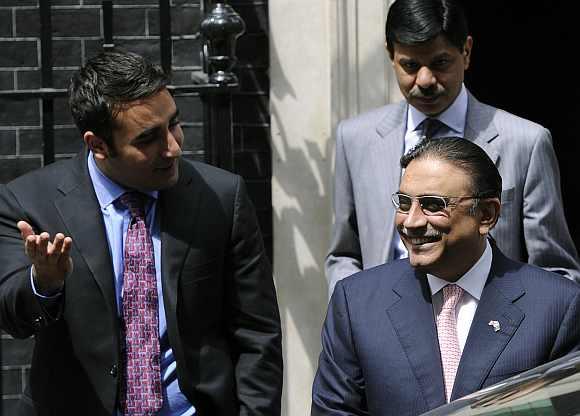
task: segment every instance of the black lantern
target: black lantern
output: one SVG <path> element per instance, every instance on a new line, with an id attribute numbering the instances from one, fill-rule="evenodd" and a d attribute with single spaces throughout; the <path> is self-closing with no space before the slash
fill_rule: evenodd
<path id="1" fill-rule="evenodd" d="M 204 50 L 208 63 L 209 82 L 217 84 L 234 84 L 238 82 L 237 77 L 231 71 L 237 60 L 235 53 L 236 42 L 238 37 L 244 33 L 245 29 L 245 23 L 239 15 L 231 6 L 223 3 L 216 3 L 201 24 L 201 30 L 204 40 Z"/>

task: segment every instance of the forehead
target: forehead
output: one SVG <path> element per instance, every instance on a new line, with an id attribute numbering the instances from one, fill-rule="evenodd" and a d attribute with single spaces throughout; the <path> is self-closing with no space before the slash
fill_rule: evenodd
<path id="1" fill-rule="evenodd" d="M 430 195 L 453 196 L 467 196 L 471 193 L 472 183 L 469 174 L 463 169 L 454 165 L 450 162 L 438 158 L 427 156 L 427 157 L 414 160 L 410 162 L 405 171 L 401 180 L 400 191 L 413 196 Z"/>
<path id="2" fill-rule="evenodd" d="M 116 131 L 130 131 L 151 128 L 164 123 L 171 119 L 176 114 L 176 105 L 173 98 L 167 89 L 162 89 L 154 94 L 131 102 L 125 103 L 121 106 L 114 119 L 114 123 Z"/>
<path id="3" fill-rule="evenodd" d="M 429 41 L 414 45 L 405 45 L 394 42 L 393 50 L 395 59 L 430 60 L 442 55 L 459 55 L 461 52 L 454 46 L 442 35 L 438 35 L 437 37 Z"/>

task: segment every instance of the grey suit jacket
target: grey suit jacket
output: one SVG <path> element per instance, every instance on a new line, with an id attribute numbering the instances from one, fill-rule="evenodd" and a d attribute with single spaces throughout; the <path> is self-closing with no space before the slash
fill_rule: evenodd
<path id="1" fill-rule="evenodd" d="M 467 118 L 464 136 L 482 147 L 496 164 L 503 179 L 502 208 L 500 219 L 492 234 L 501 250 L 510 258 L 530 263 L 561 274 L 580 282 L 580 265 L 577 252 L 569 233 L 563 212 L 558 164 L 551 142 L 551 132 L 539 125 L 478 101 L 469 93 Z M 390 261 L 393 250 L 394 222 L 395 212 L 390 199 L 391 194 L 398 190 L 401 174 L 399 160 L 403 152 L 406 121 L 407 104 L 403 101 L 396 104 L 388 105 L 340 123 L 337 132 L 334 206 L 335 220 L 330 250 L 325 264 L 330 294 L 337 281 L 354 273 Z"/>

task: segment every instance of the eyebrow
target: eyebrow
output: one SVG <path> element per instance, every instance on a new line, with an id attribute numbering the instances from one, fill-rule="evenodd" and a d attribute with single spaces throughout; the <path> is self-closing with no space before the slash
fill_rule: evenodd
<path id="1" fill-rule="evenodd" d="M 139 143 L 141 140 L 146 139 L 153 134 L 158 130 L 159 130 L 159 126 L 157 125 L 152 127 L 151 127 L 144 130 L 139 134 L 135 137 L 133 138 L 132 143 Z M 170 118 L 169 121 L 170 123 L 175 121 L 175 120 L 179 118 L 179 109 L 176 109 L 176 110 Z"/>

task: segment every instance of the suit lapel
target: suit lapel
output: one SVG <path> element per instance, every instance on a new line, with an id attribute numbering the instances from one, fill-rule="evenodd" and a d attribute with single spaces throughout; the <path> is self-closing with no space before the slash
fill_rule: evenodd
<path id="1" fill-rule="evenodd" d="M 160 193 L 159 207 L 160 211 L 161 244 L 162 258 L 162 286 L 166 319 L 170 341 L 178 361 L 184 362 L 177 322 L 178 287 L 184 261 L 190 249 L 191 243 L 195 236 L 190 233 L 197 228 L 195 224 L 199 217 L 198 213 L 200 197 L 200 186 L 195 186 L 195 175 L 190 164 L 181 160 L 180 165 L 180 178 L 177 184 L 173 187 Z"/>
<path id="2" fill-rule="evenodd" d="M 488 280 L 484 289 L 473 320 L 457 373 L 453 390 L 452 399 L 460 398 L 481 388 L 494 365 L 524 318 L 524 313 L 513 302 L 525 294 L 518 276 L 509 273 L 503 263 L 504 256 L 494 247 L 492 266 Z M 497 321 L 500 326 L 500 330 L 496 332 L 490 322 Z"/>
<path id="3" fill-rule="evenodd" d="M 417 379 L 428 408 L 434 408 L 445 403 L 443 375 L 431 296 L 426 277 L 423 273 L 415 272 L 410 269 L 392 289 L 400 299 L 387 308 L 387 314 L 397 334 L 402 347 L 405 352 L 411 367 Z"/>
<path id="4" fill-rule="evenodd" d="M 56 208 L 59 213 L 68 233 L 73 240 L 73 245 L 84 260 L 97 283 L 108 307 L 108 312 L 115 323 L 117 312 L 113 270 L 102 214 L 87 168 L 87 154 L 85 150 L 77 156 L 73 166 L 73 173 L 65 177 L 57 189 L 64 195 L 55 201 Z"/>
<path id="5" fill-rule="evenodd" d="M 494 112 L 492 108 L 482 104 L 472 95 L 468 92 L 468 107 L 466 119 L 466 123 L 464 137 L 472 141 L 484 149 L 496 165 L 500 156 L 499 151 L 493 142 L 499 136 L 498 132 L 493 123 Z"/>
<path id="6" fill-rule="evenodd" d="M 374 201 L 381 209 L 381 224 L 378 229 L 385 230 L 394 230 L 394 209 L 391 209 L 391 196 L 386 190 L 397 190 L 399 186 L 401 177 L 400 158 L 404 149 L 404 139 L 406 128 L 406 117 L 407 105 L 403 100 L 377 124 L 376 130 L 379 137 L 376 141 L 372 142 L 372 146 L 367 153 L 375 173 L 376 187 L 378 191 L 373 197 Z M 392 232 L 380 232 L 380 246 L 383 250 L 381 257 L 383 261 L 390 258 L 393 234 Z"/>

